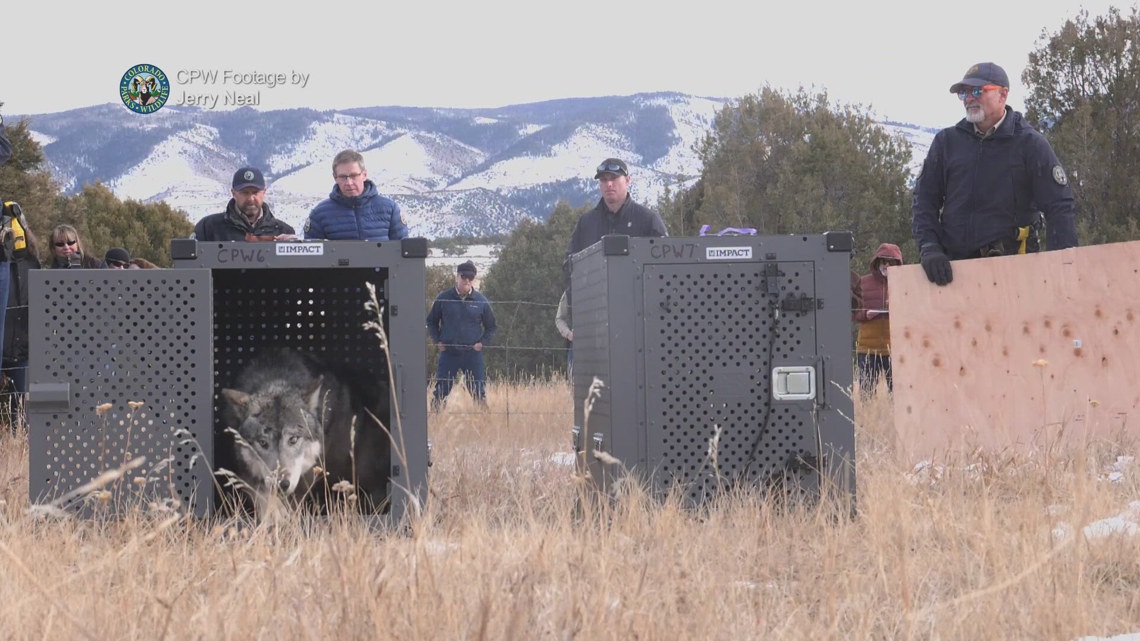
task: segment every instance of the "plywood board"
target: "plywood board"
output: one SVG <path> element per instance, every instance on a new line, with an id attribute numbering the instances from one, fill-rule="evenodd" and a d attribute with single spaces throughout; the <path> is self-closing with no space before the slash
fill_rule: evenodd
<path id="1" fill-rule="evenodd" d="M 1140 250 L 1140 241 L 1084 247 L 1045 253 L 953 262 L 954 282 L 943 288 L 929 282 L 919 264 L 891 268 L 889 279 L 895 420 L 901 455 L 912 461 L 978 449 L 1029 451 L 1096 439 L 1140 439 Z"/>

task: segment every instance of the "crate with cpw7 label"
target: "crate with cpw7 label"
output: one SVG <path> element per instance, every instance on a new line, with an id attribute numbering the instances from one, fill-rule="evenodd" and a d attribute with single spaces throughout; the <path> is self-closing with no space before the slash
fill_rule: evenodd
<path id="1" fill-rule="evenodd" d="M 853 376 L 850 336 L 850 232 L 834 232 L 816 235 L 647 238 L 609 236 L 571 257 L 575 419 L 574 440 L 579 469 L 604 491 L 612 491 L 619 478 L 635 478 L 658 496 L 679 490 L 688 504 L 697 505 L 730 488 L 750 488 L 816 498 L 828 491 L 853 502 L 855 494 L 853 403 L 850 393 Z"/>

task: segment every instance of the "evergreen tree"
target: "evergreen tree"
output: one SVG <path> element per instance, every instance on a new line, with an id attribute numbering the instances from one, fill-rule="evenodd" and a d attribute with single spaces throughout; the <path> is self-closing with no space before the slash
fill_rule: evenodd
<path id="1" fill-rule="evenodd" d="M 82 192 L 72 197 L 62 197 L 58 186 L 45 166 L 42 148 L 29 134 L 27 119 L 6 128 L 6 134 L 13 147 L 13 156 L 0 170 L 0 197 L 20 203 L 33 233 L 38 240 L 41 261 L 50 261 L 51 254 L 47 241 L 53 228 L 61 223 L 76 226 L 89 252 L 101 258 L 106 249 L 115 246 L 126 247 L 133 256 L 145 258 L 158 265 L 167 267 L 171 265 L 170 239 L 189 237 L 193 227 L 184 213 L 164 203 L 146 204 L 131 200 L 121 201 L 105 186 L 99 183 L 85 186 Z"/>
<path id="2" fill-rule="evenodd" d="M 671 236 L 698 236 L 701 226 L 698 221 L 697 213 L 701 206 L 703 191 L 703 183 L 698 179 L 687 188 L 680 186 L 680 180 L 676 186 L 667 184 L 664 194 L 658 199 L 657 210 L 664 222 L 667 230 Z"/>
<path id="3" fill-rule="evenodd" d="M 760 235 L 853 231 L 857 255 L 869 257 L 881 241 L 903 245 L 910 240 L 909 142 L 886 133 L 864 108 L 831 105 L 825 93 L 810 95 L 803 90 L 791 95 L 767 88 L 729 103 L 719 112 L 710 131 L 696 149 L 704 167 L 699 182 L 659 204 L 672 235 L 693 235 L 706 223 L 715 231 L 726 227 L 755 228 Z"/>
<path id="4" fill-rule="evenodd" d="M 162 202 L 146 204 L 134 200 L 120 201 L 102 182 L 85 186 L 80 194 L 62 200 L 60 220 L 77 228 L 91 253 L 101 258 L 109 247 L 124 247 L 135 257 L 144 258 L 162 267 L 171 266 L 170 239 L 188 237 L 194 228 L 184 213 Z"/>
<path id="5" fill-rule="evenodd" d="M 32 232 L 38 239 L 41 252 L 45 250 L 46 234 L 54 225 L 50 222 L 55 219 L 59 188 L 45 166 L 41 145 L 30 137 L 27 120 L 5 127 L 6 136 L 12 144 L 13 154 L 7 163 L 0 167 L 0 198 L 6 201 L 15 201 L 19 203 L 25 214 Z"/>
<path id="6" fill-rule="evenodd" d="M 492 303 L 498 326 L 498 335 L 486 358 L 489 375 L 514 379 L 530 376 L 545 377 L 565 367 L 565 343 L 555 327 L 554 320 L 557 305 L 564 287 L 562 266 L 571 234 L 579 216 L 593 205 L 574 210 L 566 201 L 558 203 L 547 220 L 543 223 L 525 218 L 509 235 L 495 264 L 489 269 L 484 281 L 483 292 Z"/>
<path id="7" fill-rule="evenodd" d="M 1140 227 L 1134 205 L 1140 198 L 1140 181 L 1135 168 L 1140 165 L 1140 132 L 1136 126 L 1136 115 L 1140 107 L 1140 55 L 1135 48 L 1140 40 L 1140 14 L 1135 6 L 1126 17 L 1117 8 L 1110 8 L 1107 15 L 1091 18 L 1084 9 L 1052 35 L 1043 33 L 1022 77 L 1029 90 L 1026 100 L 1026 118 L 1049 139 L 1068 175 L 1074 194 L 1081 245 L 1140 239 Z"/>

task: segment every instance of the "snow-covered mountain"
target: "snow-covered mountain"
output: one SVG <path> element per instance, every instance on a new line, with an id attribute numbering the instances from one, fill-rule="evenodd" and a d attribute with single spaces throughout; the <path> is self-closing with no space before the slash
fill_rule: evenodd
<path id="1" fill-rule="evenodd" d="M 594 169 L 604 157 L 622 157 L 632 166 L 634 199 L 653 205 L 663 192 L 690 184 L 701 172 L 694 148 L 727 100 L 674 93 L 656 93 L 617 97 L 567 99 L 489 109 L 448 109 L 381 107 L 335 111 L 300 109 L 259 112 L 248 108 L 222 112 L 170 106 L 144 117 L 112 104 L 53 114 L 26 117 L 57 179 L 69 194 L 100 180 L 121 197 L 147 202 L 164 200 L 194 219 L 224 209 L 233 171 L 246 164 L 262 167 L 269 181 L 267 200 L 280 218 L 299 228 L 311 207 L 327 196 L 333 185 L 331 160 L 338 151 L 351 147 L 363 153 L 371 180 L 400 204 L 412 234 L 428 237 L 506 233 L 525 217 L 545 218 L 560 199 L 578 207 L 597 199 Z M 883 126 L 908 138 L 915 147 L 916 171 L 934 130 L 891 123 Z"/>

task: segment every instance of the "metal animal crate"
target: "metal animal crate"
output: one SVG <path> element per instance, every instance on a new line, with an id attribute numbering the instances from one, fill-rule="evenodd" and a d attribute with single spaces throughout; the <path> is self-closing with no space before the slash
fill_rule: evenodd
<path id="1" fill-rule="evenodd" d="M 574 442 L 579 467 L 601 490 L 612 493 L 618 478 L 636 478 L 658 497 L 678 490 L 689 505 L 698 505 L 731 487 L 773 488 L 816 497 L 829 486 L 854 501 L 855 482 L 849 275 L 852 234 L 832 232 L 820 235 L 639 238 L 612 235 L 571 257 L 575 419 Z"/>
<path id="2" fill-rule="evenodd" d="M 418 238 L 389 242 L 199 242 L 180 238 L 171 242 L 175 268 L 140 270 L 34 270 L 31 274 L 30 327 L 31 351 L 28 409 L 30 464 L 29 492 L 32 504 L 49 504 L 89 515 L 102 511 L 114 515 L 129 507 L 178 507 L 201 517 L 215 514 L 221 502 L 214 474 L 220 417 L 218 391 L 231 383 L 243 364 L 259 350 L 279 345 L 309 351 L 340 363 L 390 389 L 390 415 L 380 417 L 392 431 L 393 453 L 388 474 L 388 504 L 382 513 L 395 521 L 426 499 L 428 456 L 426 392 L 426 340 L 423 316 L 427 240 Z M 377 315 L 365 309 L 371 282 L 382 307 L 382 323 L 388 338 L 392 375 L 376 334 L 362 327 Z M 142 463 L 118 481 L 101 480 L 107 487 L 93 493 L 83 486 L 108 471 Z"/>

